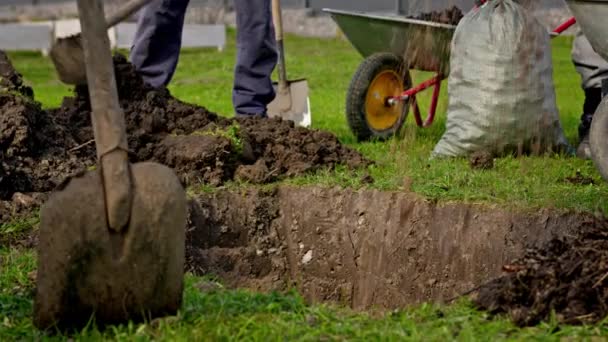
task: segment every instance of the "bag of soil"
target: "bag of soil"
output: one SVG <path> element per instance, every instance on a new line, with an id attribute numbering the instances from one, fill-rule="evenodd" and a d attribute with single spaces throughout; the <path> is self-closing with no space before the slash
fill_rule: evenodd
<path id="1" fill-rule="evenodd" d="M 553 152 L 573 152 L 564 135 L 559 119 L 554 86 L 550 35 L 535 17 L 521 5 L 512 0 L 492 0 L 480 8 L 471 10 L 460 22 L 454 34 L 451 47 L 450 74 L 448 78 L 448 103 L 446 131 L 432 153 L 432 157 L 460 157 L 483 151 L 500 157 L 510 153 L 525 154 L 541 154 Z"/>

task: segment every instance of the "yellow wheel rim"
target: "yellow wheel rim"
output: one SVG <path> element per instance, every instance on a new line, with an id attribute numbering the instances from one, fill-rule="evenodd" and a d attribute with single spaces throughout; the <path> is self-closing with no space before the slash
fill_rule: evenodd
<path id="1" fill-rule="evenodd" d="M 376 75 L 368 89 L 365 102 L 365 112 L 367 122 L 372 129 L 378 131 L 384 131 L 394 126 L 398 121 L 403 111 L 403 102 L 399 102 L 391 107 L 386 104 L 387 98 L 400 95 L 403 91 L 403 80 L 394 70 L 385 70 Z"/>

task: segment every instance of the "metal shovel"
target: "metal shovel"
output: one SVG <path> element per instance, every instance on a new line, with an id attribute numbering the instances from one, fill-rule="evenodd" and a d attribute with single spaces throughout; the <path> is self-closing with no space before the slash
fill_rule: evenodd
<path id="1" fill-rule="evenodd" d="M 86 84 L 86 77 L 83 48 L 81 38 L 81 33 L 67 37 L 57 39 L 51 48 L 49 54 L 54 64 L 56 70 L 61 81 L 67 84 L 78 85 Z M 109 16 L 106 20 L 106 30 L 125 20 L 151 0 L 131 0 L 122 5 L 117 11 Z"/>
<path id="2" fill-rule="evenodd" d="M 104 16 L 102 0 L 77 0 L 82 33 L 88 87 L 91 101 L 93 127 L 98 159 L 98 170 L 87 172 L 68 180 L 53 193 L 42 208 L 38 252 L 37 286 L 34 307 L 34 325 L 41 329 L 56 327 L 62 330 L 66 328 L 82 328 L 94 316 L 98 326 L 171 314 L 175 314 L 181 304 L 183 288 L 183 273 L 185 253 L 185 233 L 187 214 L 187 201 L 185 192 L 174 172 L 170 168 L 154 163 L 139 163 L 132 165 L 127 160 L 127 139 L 124 116 L 119 105 L 110 46 Z"/>
<path id="3" fill-rule="evenodd" d="M 278 51 L 279 58 L 278 65 L 278 72 L 279 82 L 273 84 L 276 92 L 276 97 L 267 107 L 267 112 L 270 117 L 280 117 L 286 120 L 292 120 L 297 126 L 309 127 L 311 123 L 310 101 L 308 95 L 309 90 L 308 83 L 306 79 L 293 80 L 289 81 L 287 80 L 283 39 L 282 14 L 281 9 L 280 0 L 272 0 L 272 12 Z"/>

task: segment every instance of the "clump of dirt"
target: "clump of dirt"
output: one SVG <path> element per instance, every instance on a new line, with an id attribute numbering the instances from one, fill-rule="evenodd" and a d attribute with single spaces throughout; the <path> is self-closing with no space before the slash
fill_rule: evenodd
<path id="1" fill-rule="evenodd" d="M 569 183 L 571 184 L 578 185 L 591 185 L 595 184 L 595 180 L 591 177 L 585 176 L 579 171 L 577 171 L 575 175 L 575 176 L 566 177 L 564 180 Z"/>
<path id="2" fill-rule="evenodd" d="M 257 183 L 266 183 L 324 168 L 332 168 L 342 163 L 353 168 L 364 167 L 371 163 L 357 152 L 344 146 L 330 133 L 297 127 L 292 122 L 279 119 L 232 119 L 224 118 L 202 107 L 183 102 L 173 97 L 167 89 L 154 89 L 146 84 L 125 57 L 119 54 L 114 57 L 115 72 L 121 107 L 125 113 L 131 162 L 156 161 L 174 168 L 184 185 L 206 184 L 217 186 L 234 179 Z M 5 55 L 0 55 L 0 71 L 4 76 L 1 85 L 9 91 L 0 92 L 0 200 L 8 202 L 0 204 L 0 223 L 6 222 L 15 215 L 16 206 L 11 204 L 14 193 L 47 193 L 68 177 L 96 165 L 96 155 L 90 118 L 91 110 L 86 86 L 76 86 L 73 97 L 65 98 L 60 108 L 45 111 L 33 99 L 33 92 L 29 92 L 18 72 L 14 69 Z"/>
<path id="3" fill-rule="evenodd" d="M 605 304 L 608 300 L 608 226 L 603 223 L 588 226 L 576 236 L 569 236 L 553 239 L 541 248 L 528 250 L 523 257 L 504 267 L 507 274 L 482 287 L 474 300 L 477 307 L 493 314 L 508 314 L 517 326 L 531 326 L 549 318 L 552 312 L 556 313 L 559 321 L 566 324 L 586 324 L 598 322 L 608 315 L 608 308 Z"/>
<path id="4" fill-rule="evenodd" d="M 439 23 L 453 25 L 457 25 L 464 16 L 462 11 L 456 6 L 451 7 L 442 11 L 436 11 L 421 13 L 415 16 L 410 16 L 407 18 Z"/>
<path id="5" fill-rule="evenodd" d="M 486 151 L 477 151 L 479 152 L 472 153 L 469 159 L 469 164 L 472 169 L 477 170 L 488 170 L 494 168 L 494 159 L 492 154 Z"/>
<path id="6" fill-rule="evenodd" d="M 361 176 L 360 180 L 362 184 L 372 184 L 376 181 L 375 180 L 370 174 L 366 172 Z"/>

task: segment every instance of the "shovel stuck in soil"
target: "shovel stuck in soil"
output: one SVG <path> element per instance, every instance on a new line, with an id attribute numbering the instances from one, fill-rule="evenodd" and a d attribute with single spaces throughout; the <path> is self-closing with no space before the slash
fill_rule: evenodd
<path id="1" fill-rule="evenodd" d="M 311 123 L 310 101 L 308 95 L 308 83 L 306 79 L 295 80 L 287 81 L 285 62 L 283 38 L 282 16 L 280 0 L 272 0 L 272 12 L 279 57 L 278 66 L 278 83 L 274 84 L 276 95 L 275 99 L 267 106 L 268 115 L 271 117 L 280 117 L 284 119 L 293 121 L 297 126 L 310 127 Z"/>
<path id="2" fill-rule="evenodd" d="M 86 72 L 81 34 L 77 34 L 64 38 L 57 39 L 52 46 L 49 53 L 59 77 L 61 81 L 67 84 L 76 85 L 86 84 Z M 122 5 L 117 11 L 109 16 L 106 20 L 106 29 L 110 28 L 126 19 L 151 0 L 131 0 Z"/>
<path id="3" fill-rule="evenodd" d="M 123 113 L 119 105 L 110 46 L 104 16 L 102 0 L 77 0 L 83 40 L 84 56 L 92 113 L 92 120 L 98 160 L 98 170 L 86 172 L 67 181 L 54 192 L 42 208 L 38 252 L 37 286 L 34 307 L 34 325 L 41 329 L 56 327 L 62 330 L 69 328 L 82 328 L 93 317 L 99 326 L 131 320 L 135 321 L 176 313 L 181 304 L 183 288 L 183 272 L 185 253 L 185 230 L 187 214 L 186 194 L 173 170 L 157 163 L 138 163 L 131 166 L 127 157 L 127 138 Z"/>

